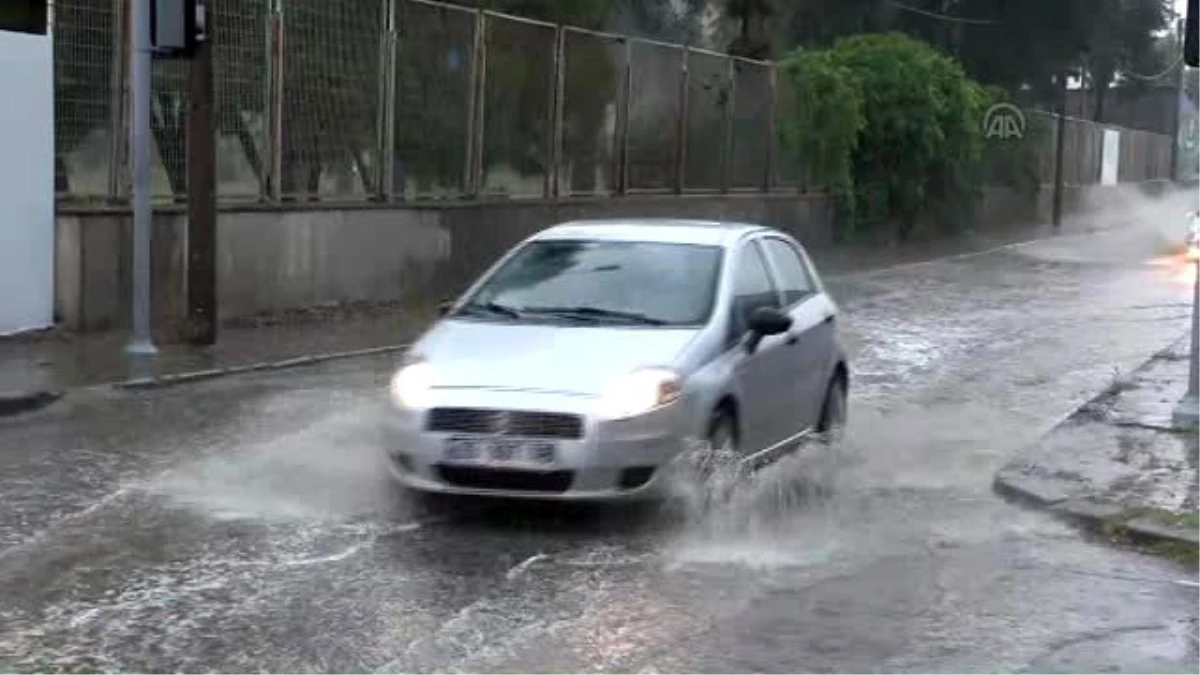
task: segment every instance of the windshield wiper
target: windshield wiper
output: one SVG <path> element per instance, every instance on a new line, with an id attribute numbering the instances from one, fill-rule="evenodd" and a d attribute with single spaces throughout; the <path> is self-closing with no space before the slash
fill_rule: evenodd
<path id="1" fill-rule="evenodd" d="M 506 318 L 517 319 L 521 317 L 521 312 L 514 308 L 494 302 L 487 302 L 485 303 L 471 303 L 463 306 L 458 313 L 463 314 L 477 314 L 481 313 L 496 316 L 502 316 Z"/>
<path id="2" fill-rule="evenodd" d="M 668 322 L 641 313 L 620 311 L 588 306 L 564 306 L 562 307 L 524 307 L 520 311 L 531 314 L 547 314 L 575 319 L 594 320 L 610 319 L 637 324 L 660 326 Z"/>

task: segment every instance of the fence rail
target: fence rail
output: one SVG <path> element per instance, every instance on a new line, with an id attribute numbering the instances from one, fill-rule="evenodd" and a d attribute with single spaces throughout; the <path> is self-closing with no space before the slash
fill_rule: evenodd
<path id="1" fill-rule="evenodd" d="M 223 201 L 258 200 L 396 201 L 488 197 L 547 197 L 648 192 L 667 193 L 804 190 L 797 158 L 782 151 L 775 128 L 787 84 L 774 65 L 699 49 L 530 20 L 428 0 L 222 0 L 213 4 L 218 194 Z M 128 163 L 127 0 L 55 0 L 53 12 L 56 110 L 56 191 L 65 199 L 124 201 L 130 193 Z M 154 63 L 152 92 L 153 190 L 157 200 L 181 200 L 186 192 L 185 130 L 188 64 L 164 61 Z M 1172 138 L 1123 129 L 1119 180 L 1139 181 L 1168 177 Z M 1066 183 L 1099 183 L 1104 126 L 1073 118 L 1066 123 Z M 1052 181 L 1055 124 L 1041 113 L 1030 124 L 1050 129 L 1039 138 L 1041 182 Z"/>

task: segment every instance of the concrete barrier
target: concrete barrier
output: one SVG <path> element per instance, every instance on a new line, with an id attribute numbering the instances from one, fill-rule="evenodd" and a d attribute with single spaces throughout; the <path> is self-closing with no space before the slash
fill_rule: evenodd
<path id="1" fill-rule="evenodd" d="M 819 195 L 775 194 L 634 196 L 553 201 L 533 200 L 415 205 L 298 205 L 286 208 L 253 205 L 223 208 L 218 219 L 219 252 L 218 299 L 222 320 L 261 313 L 347 302 L 435 300 L 452 296 L 515 242 L 551 224 L 574 219 L 624 217 L 686 217 L 757 222 L 787 230 L 815 252 L 832 244 L 830 201 Z M 58 323 L 71 330 L 100 330 L 126 327 L 129 314 L 129 213 L 114 209 L 70 210 L 62 206 L 57 216 L 55 309 Z M 186 310 L 186 216 L 180 208 L 156 212 L 153 225 L 152 311 L 157 340 L 175 341 Z M 1044 189 L 1035 203 L 1005 189 L 988 189 L 983 198 L 978 228 L 985 230 L 1048 221 L 1050 205 L 1049 191 Z M 1064 209 L 1070 214 L 1105 202 L 1096 196 L 1111 188 L 1069 188 Z"/>

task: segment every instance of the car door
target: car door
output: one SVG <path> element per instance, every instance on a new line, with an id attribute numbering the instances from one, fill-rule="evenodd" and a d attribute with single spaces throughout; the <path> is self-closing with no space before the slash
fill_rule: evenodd
<path id="1" fill-rule="evenodd" d="M 790 415 L 789 426 L 793 435 L 818 424 L 824 397 L 834 344 L 833 312 L 799 247 L 783 237 L 771 235 L 763 238 L 761 244 L 776 286 L 781 293 L 784 310 L 792 317 L 793 325 L 785 340 L 787 355 L 786 363 L 780 366 L 789 370 L 792 389 L 789 393 L 793 406 L 783 414 Z"/>
<path id="2" fill-rule="evenodd" d="M 755 309 L 762 307 L 780 308 L 780 296 L 774 285 L 765 259 L 755 240 L 747 240 L 736 250 L 733 271 L 729 343 L 734 352 L 735 385 L 740 398 L 741 431 L 740 448 L 748 454 L 770 447 L 787 436 L 787 426 L 780 414 L 788 406 L 793 388 L 789 381 L 790 374 L 787 363 L 790 358 L 785 335 L 765 336 L 753 351 L 747 351 L 748 318 Z"/>

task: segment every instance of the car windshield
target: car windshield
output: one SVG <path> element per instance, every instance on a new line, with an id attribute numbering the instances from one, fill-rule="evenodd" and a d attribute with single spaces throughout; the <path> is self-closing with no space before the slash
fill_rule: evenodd
<path id="1" fill-rule="evenodd" d="M 671 326 L 690 326 L 704 324 L 711 313 L 723 250 L 713 246 L 653 242 L 578 240 L 546 240 L 529 242 L 505 264 L 465 303 L 462 312 L 515 320 L 566 320 L 593 323 L 615 323 Z"/>

